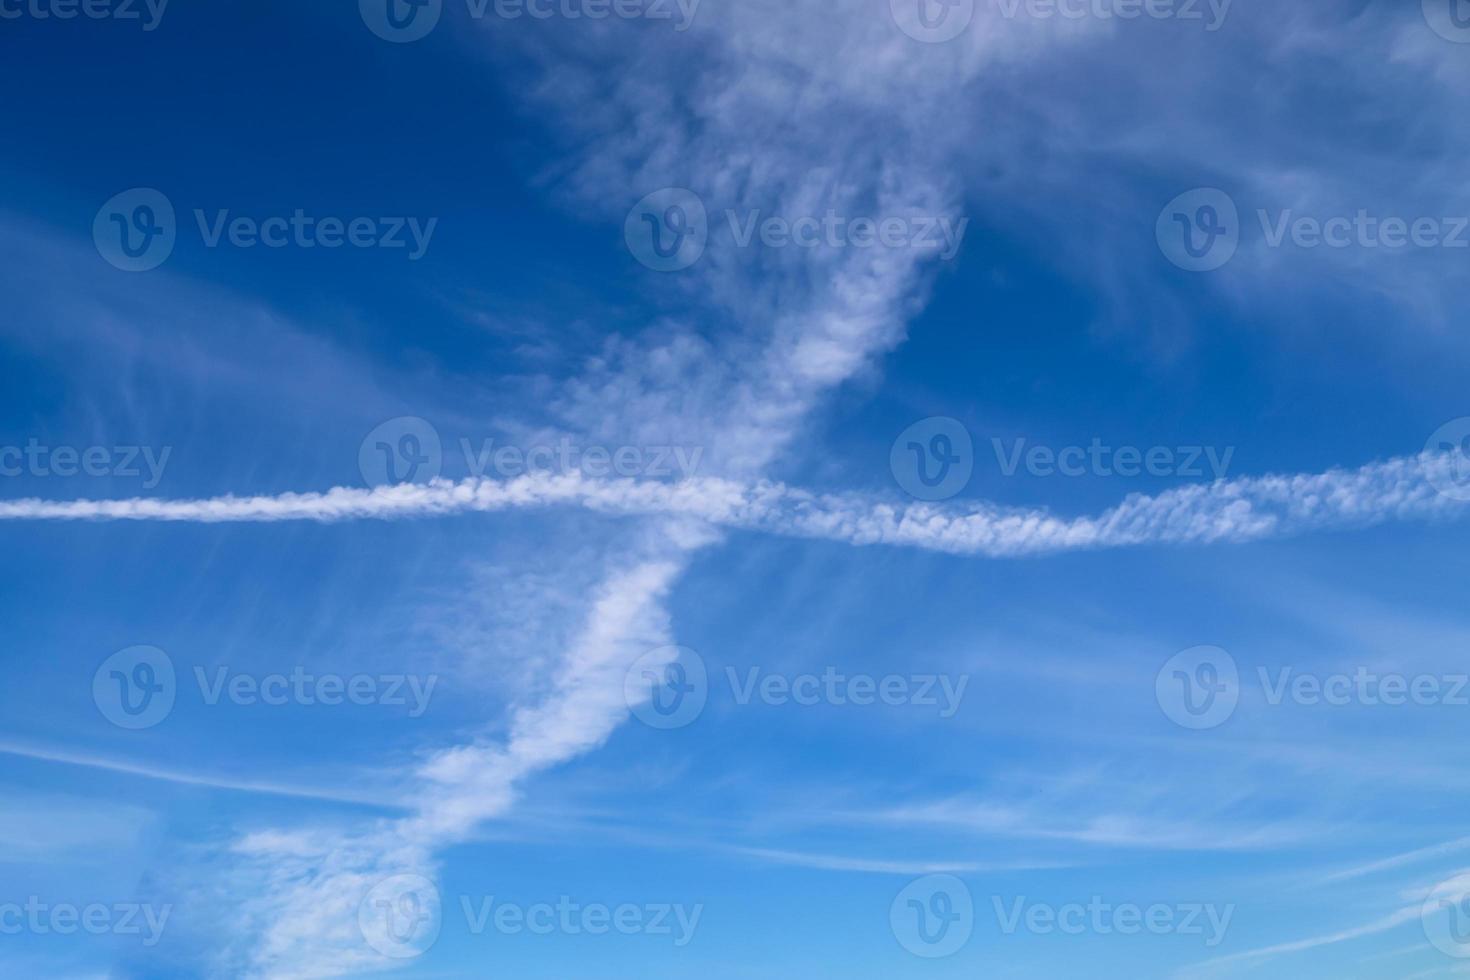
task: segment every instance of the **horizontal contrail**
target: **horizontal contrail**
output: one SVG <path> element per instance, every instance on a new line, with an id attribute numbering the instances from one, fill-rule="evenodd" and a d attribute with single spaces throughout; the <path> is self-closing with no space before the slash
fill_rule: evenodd
<path id="1" fill-rule="evenodd" d="M 0 502 L 0 520 L 124 520 L 202 522 L 334 521 L 423 517 L 524 508 L 579 507 L 610 514 L 686 516 L 724 527 L 862 544 L 901 545 L 964 555 L 1003 557 L 1154 543 L 1201 543 L 1250 540 L 1333 526 L 1357 526 L 1459 513 L 1470 500 L 1470 485 L 1457 480 L 1464 460 L 1452 454 L 1425 454 L 1321 473 L 1249 477 L 1185 486 L 1151 496 L 1136 494 L 1096 516 L 1061 517 L 1043 509 L 1004 507 L 992 503 L 900 505 L 859 494 L 817 494 L 771 481 L 747 483 L 710 477 L 671 482 L 589 478 L 578 474 L 534 474 L 503 481 L 480 478 L 372 488 L 335 488 L 322 492 L 183 500 L 141 499 L 57 501 L 30 499 Z"/>
<path id="2" fill-rule="evenodd" d="M 271 781 L 211 775 L 51 748 L 39 747 L 0 739 L 0 754 L 10 756 L 111 772 L 178 784 L 260 794 L 357 804 L 388 810 L 404 810 L 408 807 L 388 793 L 374 794 L 317 786 L 284 784 Z"/>

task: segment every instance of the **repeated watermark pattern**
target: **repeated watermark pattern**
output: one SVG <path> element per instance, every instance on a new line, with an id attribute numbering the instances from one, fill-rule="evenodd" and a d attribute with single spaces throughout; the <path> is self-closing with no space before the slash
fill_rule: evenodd
<path id="1" fill-rule="evenodd" d="M 624 676 L 624 701 L 634 716 L 654 729 L 671 730 L 689 725 L 701 715 L 709 697 L 708 673 L 703 658 L 695 651 L 687 647 L 671 645 L 648 650 L 630 665 Z"/>
<path id="2" fill-rule="evenodd" d="M 1424 17 L 1431 29 L 1442 38 L 1460 44 L 1470 44 L 1470 3 L 1465 0 L 1422 0 L 1422 9 Z"/>
<path id="3" fill-rule="evenodd" d="M 703 903 L 624 903 L 579 902 L 566 895 L 559 896 L 556 901 L 524 904 L 499 901 L 493 896 L 462 895 L 460 906 L 471 936 L 493 932 L 504 935 L 602 935 L 611 934 L 668 937 L 676 948 L 686 947 L 693 939 L 704 910 Z"/>
<path id="4" fill-rule="evenodd" d="M 1241 229 L 1238 209 L 1233 199 L 1222 190 L 1215 188 L 1198 188 L 1179 195 L 1166 204 L 1156 219 L 1155 234 L 1160 250 L 1169 261 L 1187 272 L 1206 272 L 1221 268 L 1233 258 L 1239 246 Z"/>
<path id="5" fill-rule="evenodd" d="M 312 214 L 299 207 L 288 213 L 261 217 L 233 214 L 230 209 L 192 209 L 193 224 L 205 248 L 271 249 L 334 250 L 339 248 L 401 250 L 409 261 L 419 261 L 427 252 L 440 219 L 411 216 L 344 216 Z M 163 264 L 174 251 L 180 231 L 172 201 L 155 188 L 134 188 L 115 195 L 100 208 L 94 219 L 93 236 L 98 252 L 112 266 L 132 273 L 152 270 Z"/>
<path id="6" fill-rule="evenodd" d="M 610 19 L 671 24 L 675 32 L 685 32 L 692 26 L 700 0 L 464 0 L 467 15 L 478 22 L 492 17 L 507 21 L 532 20 L 601 21 Z M 443 17 L 445 0 L 359 0 L 359 13 L 364 24 L 377 37 L 393 43 L 409 43 L 421 40 L 433 32 Z"/>
<path id="7" fill-rule="evenodd" d="M 617 477 L 621 478 L 688 479 L 695 474 L 703 457 L 703 447 L 678 445 L 584 445 L 565 435 L 555 441 L 530 445 L 498 444 L 494 437 L 459 438 L 456 444 L 466 473 L 471 477 L 509 479 L 526 475 L 580 474 L 592 478 Z M 384 421 L 366 435 L 358 448 L 359 471 L 369 486 L 405 483 L 426 483 L 441 476 L 445 467 L 444 443 L 437 428 L 422 417 L 404 416 Z"/>
<path id="8" fill-rule="evenodd" d="M 109 20 L 139 26 L 143 32 L 152 32 L 160 26 L 170 0 L 0 0 L 0 20 L 69 21 L 80 18 L 95 21 Z"/>
<path id="9" fill-rule="evenodd" d="M 1350 214 L 1305 213 L 1295 208 L 1256 208 L 1252 214 L 1260 229 L 1260 241 L 1267 249 L 1330 250 L 1358 249 L 1373 252 L 1400 252 L 1412 249 L 1453 251 L 1470 248 L 1470 215 L 1391 215 L 1360 208 Z M 1177 196 L 1164 207 L 1156 221 L 1156 238 L 1163 255 L 1179 268 L 1196 272 L 1216 271 L 1230 262 L 1238 251 L 1245 226 L 1235 199 L 1218 188 L 1197 188 Z"/>
<path id="10" fill-rule="evenodd" d="M 676 948 L 686 947 L 694 938 L 704 912 L 703 903 L 581 901 L 563 893 L 553 900 L 524 903 L 506 901 L 490 894 L 461 894 L 449 905 L 462 916 L 464 929 L 470 935 L 529 936 L 647 936 L 670 942 Z M 444 928 L 445 903 L 436 884 L 420 874 L 398 874 L 375 883 L 358 905 L 358 925 L 367 946 L 393 959 L 409 959 L 423 954 L 434 945 Z"/>
<path id="11" fill-rule="evenodd" d="M 171 446 L 158 447 L 136 445 L 93 446 L 47 445 L 32 437 L 22 446 L 0 446 L 0 477 L 77 477 L 141 478 L 144 489 L 155 489 L 161 481 L 173 450 Z"/>
<path id="12" fill-rule="evenodd" d="M 755 704 L 771 707 L 831 707 L 910 706 L 934 712 L 940 719 L 949 719 L 959 712 L 970 680 L 969 674 L 897 673 L 880 676 L 858 672 L 851 673 L 830 665 L 817 672 L 784 673 L 753 666 L 742 669 L 727 665 L 720 676 L 731 703 L 742 708 Z M 710 676 L 702 657 L 688 647 L 668 646 L 649 651 L 632 664 L 625 675 L 624 698 L 632 714 L 651 727 L 665 729 L 685 727 L 699 717 L 711 696 Z"/>
<path id="13" fill-rule="evenodd" d="M 1023 18 L 1034 20 L 1105 21 L 1129 21 L 1141 19 L 1198 23 L 1208 32 L 1215 32 L 1223 28 L 1234 0 L 994 0 L 1003 17 L 1012 20 Z"/>
<path id="14" fill-rule="evenodd" d="M 110 903 L 95 902 L 82 905 L 66 902 L 49 902 L 32 894 L 22 902 L 0 901 L 0 936 L 72 936 L 76 935 L 136 937 L 144 948 L 153 948 L 160 942 L 173 909 L 172 905 L 128 902 Z"/>
<path id="15" fill-rule="evenodd" d="M 443 908 L 439 890 L 430 879 L 418 874 L 398 874 L 376 882 L 360 900 L 358 908 L 358 926 L 366 944 L 375 951 L 391 959 L 410 959 L 421 955 L 433 946 L 441 933 Z"/>
<path id="16" fill-rule="evenodd" d="M 931 417 L 916 422 L 899 434 L 890 448 L 890 470 L 899 486 L 916 499 L 931 501 L 945 500 L 957 496 L 968 484 L 974 471 L 975 457 L 973 437 L 961 422 L 947 417 Z"/>
<path id="17" fill-rule="evenodd" d="M 1470 958 L 1470 874 L 1461 873 L 1437 883 L 1426 895 L 1421 908 L 1421 924 L 1426 936 L 1434 947 L 1448 956 L 1459 959 Z"/>
<path id="18" fill-rule="evenodd" d="M 890 11 L 893 21 L 903 33 L 915 40 L 927 43 L 942 43 L 954 39 L 964 32 L 974 17 L 977 0 L 890 0 Z"/>
<path id="19" fill-rule="evenodd" d="M 1206 948 L 1214 948 L 1224 941 L 1236 908 L 1234 904 L 1186 902 L 1178 903 L 1153 902 L 1146 905 L 1130 902 L 1111 902 L 1095 894 L 1083 902 L 1052 903 L 1033 901 L 1024 896 L 998 896 L 991 896 L 991 904 L 1001 932 L 1007 936 L 1022 932 L 1038 935 L 1063 935 L 1134 936 L 1138 935 L 1198 937 Z"/>
<path id="20" fill-rule="evenodd" d="M 1086 445 L 1051 446 L 1033 443 L 1022 436 L 1008 440 L 993 436 L 989 441 L 997 472 L 1008 479 L 1015 476 L 1080 478 L 1143 477 L 1220 480 L 1226 477 L 1236 450 L 1234 446 L 1187 445 L 1117 446 L 1095 435 Z M 950 499 L 966 489 L 976 466 L 975 440 L 961 422 L 949 417 L 930 417 L 915 423 L 899 434 L 890 447 L 890 470 L 901 489 L 918 500 L 935 501 Z"/>
<path id="21" fill-rule="evenodd" d="M 1275 708 L 1288 704 L 1301 707 L 1355 707 L 1369 708 L 1415 706 L 1470 707 L 1470 673 L 1450 672 L 1439 673 L 1386 671 L 1361 664 L 1343 670 L 1309 671 L 1292 666 L 1256 667 L 1255 677 L 1264 705 Z M 1157 700 L 1166 717 L 1183 727 L 1198 730 L 1216 728 L 1228 721 L 1238 707 L 1242 692 L 1242 677 L 1233 655 L 1218 646 L 1199 646 L 1177 653 L 1158 672 L 1155 683 Z"/>
<path id="22" fill-rule="evenodd" d="M 440 678 L 437 674 L 420 675 L 401 673 L 359 674 L 313 673 L 298 665 L 286 673 L 253 674 L 235 671 L 225 665 L 209 670 L 196 666 L 191 673 L 202 704 L 210 708 L 223 703 L 244 707 L 374 706 L 405 710 L 408 717 L 415 720 L 426 714 Z M 118 651 L 106 659 L 93 675 L 93 700 L 101 714 L 120 729 L 139 730 L 154 727 L 171 715 L 180 692 L 177 673 L 170 655 L 154 646 L 135 646 Z"/>
<path id="23" fill-rule="evenodd" d="M 988 903 L 999 934 L 1130 936 L 1181 936 L 1198 938 L 1206 948 L 1214 948 L 1224 941 L 1237 906 L 1195 902 L 1155 902 L 1146 904 L 1110 901 L 1097 894 L 1082 901 L 1056 903 L 1033 900 L 1023 895 L 990 895 Z M 967 884 L 950 874 L 930 874 L 911 881 L 892 899 L 889 912 L 890 930 L 902 948 L 921 958 L 943 958 L 959 952 L 970 940 L 977 924 L 976 902 Z"/>
<path id="24" fill-rule="evenodd" d="M 715 230 L 724 229 L 723 243 L 735 248 L 860 249 L 913 249 L 934 255 L 947 262 L 959 253 L 970 219 L 945 215 L 849 215 L 830 208 L 820 214 L 771 214 L 758 209 L 725 209 L 712 228 L 704 200 L 686 188 L 668 187 L 649 193 L 635 204 L 624 220 L 624 238 L 631 255 L 646 267 L 661 272 L 674 272 L 689 268 L 701 259 Z"/>
<path id="25" fill-rule="evenodd" d="M 1104 443 L 1100 437 L 1094 437 L 1087 446 L 1074 445 L 1059 447 L 1031 444 L 1022 437 L 1007 442 L 997 437 L 990 440 L 1001 475 L 1011 477 L 1022 471 L 1033 477 L 1135 477 L 1139 476 L 1224 479 L 1228 472 L 1236 447 L 1192 446 L 1114 446 Z"/>
<path id="26" fill-rule="evenodd" d="M 989 2 L 1006 20 L 1127 22 L 1140 20 L 1173 21 L 1200 26 L 1207 32 L 1218 32 L 1225 24 L 1234 0 L 890 0 L 890 13 L 895 24 L 907 36 L 923 43 L 941 43 L 955 39 L 964 33 L 974 19 L 978 2 Z"/>
<path id="27" fill-rule="evenodd" d="M 1449 464 L 1446 468 L 1431 468 L 1428 473 L 1428 479 L 1439 493 L 1451 499 L 1470 502 L 1470 417 L 1462 417 L 1447 422 L 1434 432 L 1425 443 L 1424 453 L 1433 456 L 1447 456 Z"/>
<path id="28" fill-rule="evenodd" d="M 1233 657 L 1224 649 L 1216 646 L 1202 645 L 1189 648 L 1174 655 L 1158 671 L 1155 682 L 1156 701 L 1167 717 L 1182 727 L 1199 730 L 1218 727 L 1232 716 L 1239 702 L 1240 686 L 1238 667 Z"/>
<path id="29" fill-rule="evenodd" d="M 955 876 L 946 874 L 933 874 L 919 878 L 905 886 L 891 901 L 889 915 L 890 929 L 900 946 L 920 958 L 935 959 L 953 955 L 967 944 L 974 930 L 975 916 L 973 897 L 965 883 Z"/>

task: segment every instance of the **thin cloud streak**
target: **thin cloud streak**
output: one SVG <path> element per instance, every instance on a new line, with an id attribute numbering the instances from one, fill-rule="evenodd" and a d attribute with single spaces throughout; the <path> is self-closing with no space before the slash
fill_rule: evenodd
<path id="1" fill-rule="evenodd" d="M 830 871 L 871 873 L 913 876 L 937 873 L 967 873 L 971 874 L 1060 869 L 1073 866 L 1063 862 L 1031 861 L 1001 862 L 978 862 L 935 860 L 895 860 L 845 856 L 764 848 L 731 846 L 727 849 L 732 853 L 775 864 Z"/>
<path id="2" fill-rule="evenodd" d="M 481 479 L 365 489 L 340 487 L 322 492 L 169 501 L 149 498 L 60 501 L 29 499 L 0 503 L 0 520 L 129 520 L 214 523 L 235 522 L 389 520 L 528 508 L 579 507 L 599 512 L 635 516 L 660 515 L 693 518 L 723 527 L 867 545 L 883 544 L 994 558 L 1152 544 L 1181 544 L 1255 540 L 1322 528 L 1356 526 L 1457 514 L 1465 503 L 1439 489 L 1453 484 L 1455 457 L 1426 454 L 1315 474 L 1269 475 L 1187 486 L 1152 496 L 1134 495 L 1096 516 L 1060 517 L 1044 509 L 1004 507 L 983 501 L 965 508 L 927 504 L 899 506 L 856 494 L 816 494 L 775 482 L 700 478 L 677 482 L 589 479 L 578 474 L 525 476 L 506 481 Z"/>
<path id="3" fill-rule="evenodd" d="M 407 810 L 407 806 L 386 797 L 329 788 L 283 784 L 265 781 L 207 775 L 47 748 L 41 748 L 5 741 L 0 743 L 0 754 L 40 761 L 87 768 L 183 785 L 368 806 L 391 810 Z"/>
<path id="4" fill-rule="evenodd" d="M 1470 837 L 1462 837 L 1453 840 L 1421 848 L 1362 865 L 1346 869 L 1323 876 L 1320 880 L 1321 884 L 1333 883 L 1373 874 L 1381 871 L 1397 869 L 1429 858 L 1441 856 L 1470 848 Z"/>

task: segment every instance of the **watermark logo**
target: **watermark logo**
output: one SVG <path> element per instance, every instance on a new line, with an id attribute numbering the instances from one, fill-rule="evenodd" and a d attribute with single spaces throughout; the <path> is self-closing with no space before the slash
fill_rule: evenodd
<path id="1" fill-rule="evenodd" d="M 159 724 L 172 712 L 177 694 L 177 682 L 173 663 L 165 652 L 153 646 L 135 646 L 118 651 L 106 659 L 94 674 L 92 689 L 94 702 L 103 716 L 120 728 L 131 730 L 143 730 Z"/>
<path id="2" fill-rule="evenodd" d="M 388 420 L 373 429 L 363 440 L 359 449 L 359 469 L 366 483 L 373 487 L 406 483 L 426 483 L 438 477 L 442 471 L 443 455 L 440 437 L 435 427 L 425 420 L 414 416 L 404 416 Z"/>
<path id="3" fill-rule="evenodd" d="M 657 272 L 674 272 L 689 268 L 703 255 L 708 239 L 708 219 L 704 204 L 698 195 L 684 188 L 671 187 L 657 190 L 641 199 L 630 211 L 625 219 L 624 238 L 631 253 L 640 263 Z"/>
<path id="4" fill-rule="evenodd" d="M 1470 501 L 1470 417 L 1461 417 L 1453 420 L 1440 427 L 1426 442 L 1424 454 L 1436 458 L 1427 468 L 1427 478 L 1439 493 L 1454 500 Z"/>
<path id="5" fill-rule="evenodd" d="M 1233 258 L 1240 241 L 1240 223 L 1237 207 L 1229 195 L 1215 188 L 1200 188 L 1178 195 L 1160 212 L 1156 224 L 1156 237 L 1159 247 L 1166 258 L 1181 269 L 1196 272 L 1212 271 L 1221 268 Z"/>
<path id="6" fill-rule="evenodd" d="M 1167 661 L 1157 674 L 1155 691 L 1158 704 L 1167 717 L 1182 727 L 1194 730 L 1212 729 L 1225 723 L 1233 714 L 1239 702 L 1240 688 L 1238 668 L 1232 656 L 1222 648 L 1211 646 L 1197 646 L 1179 652 Z"/>
<path id="7" fill-rule="evenodd" d="M 1470 958 L 1470 875 L 1460 874 L 1439 883 L 1428 894 L 1421 908 L 1421 923 L 1426 936 L 1435 947 L 1446 955 L 1456 958 Z"/>
<path id="8" fill-rule="evenodd" d="M 952 955 L 964 947 L 970 938 L 974 927 L 974 908 L 971 893 L 963 881 L 951 875 L 935 874 L 916 879 L 901 890 L 890 905 L 890 927 L 899 944 L 911 954 L 924 958 L 940 958 Z"/>
<path id="9" fill-rule="evenodd" d="M 358 925 L 364 939 L 371 948 L 384 956 L 395 959 L 410 959 L 422 955 L 437 941 L 442 925 L 442 904 L 438 888 L 428 878 L 415 874 L 401 874 L 379 881 L 361 900 L 358 910 Z"/>
<path id="10" fill-rule="evenodd" d="M 975 0 L 890 0 L 890 13 L 895 23 L 904 34 L 915 40 L 926 43 L 942 43 L 953 39 L 965 31 L 973 18 L 975 10 Z"/>
<path id="11" fill-rule="evenodd" d="M 152 188 L 134 188 L 115 195 L 101 207 L 94 218 L 93 237 L 97 250 L 104 260 L 120 270 L 131 272 L 144 272 L 158 267 L 172 254 L 177 238 L 176 218 L 172 204 L 162 192 Z"/>
<path id="12" fill-rule="evenodd" d="M 965 426 L 955 419 L 946 417 L 930 417 L 915 423 L 903 431 L 893 443 L 890 452 L 890 469 L 899 486 L 910 495 L 923 501 L 939 501 L 954 497 L 966 487 L 973 473 L 974 461 L 973 439 Z"/>
<path id="13" fill-rule="evenodd" d="M 1470 44 L 1470 0 L 1423 0 L 1422 8 L 1427 24 L 1440 36 L 1455 43 Z"/>
<path id="14" fill-rule="evenodd" d="M 359 10 L 363 21 L 370 31 L 382 39 L 394 43 L 410 43 L 426 37 L 437 25 L 442 14 L 443 0 L 359 0 Z"/>
<path id="15" fill-rule="evenodd" d="M 707 702 L 709 690 L 707 671 L 702 657 L 694 650 L 680 646 L 664 646 L 647 652 L 637 659 L 624 675 L 624 701 L 634 716 L 652 728 L 666 730 L 685 727 L 699 717 Z"/>

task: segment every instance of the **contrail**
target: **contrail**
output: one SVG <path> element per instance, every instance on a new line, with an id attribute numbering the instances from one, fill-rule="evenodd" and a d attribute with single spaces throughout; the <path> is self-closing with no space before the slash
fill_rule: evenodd
<path id="1" fill-rule="evenodd" d="M 1252 540 L 1312 530 L 1459 514 L 1470 497 L 1457 479 L 1464 462 L 1457 454 L 1426 454 L 1315 474 L 1267 475 L 1185 486 L 1152 496 L 1136 494 L 1095 516 L 1060 517 L 1046 509 L 1007 507 L 984 501 L 962 504 L 895 503 L 864 494 L 817 494 L 770 480 L 748 483 L 709 477 L 672 482 L 588 478 L 579 474 L 533 474 L 502 481 L 482 478 L 371 488 L 335 488 L 325 491 L 264 496 L 169 500 L 146 498 L 59 501 L 26 499 L 0 503 L 0 520 L 128 520 L 216 523 L 237 522 L 388 520 L 531 508 L 578 507 L 609 514 L 690 517 L 723 527 L 859 544 L 888 544 L 983 557 L 1008 557 L 1158 543 L 1178 544 Z"/>

